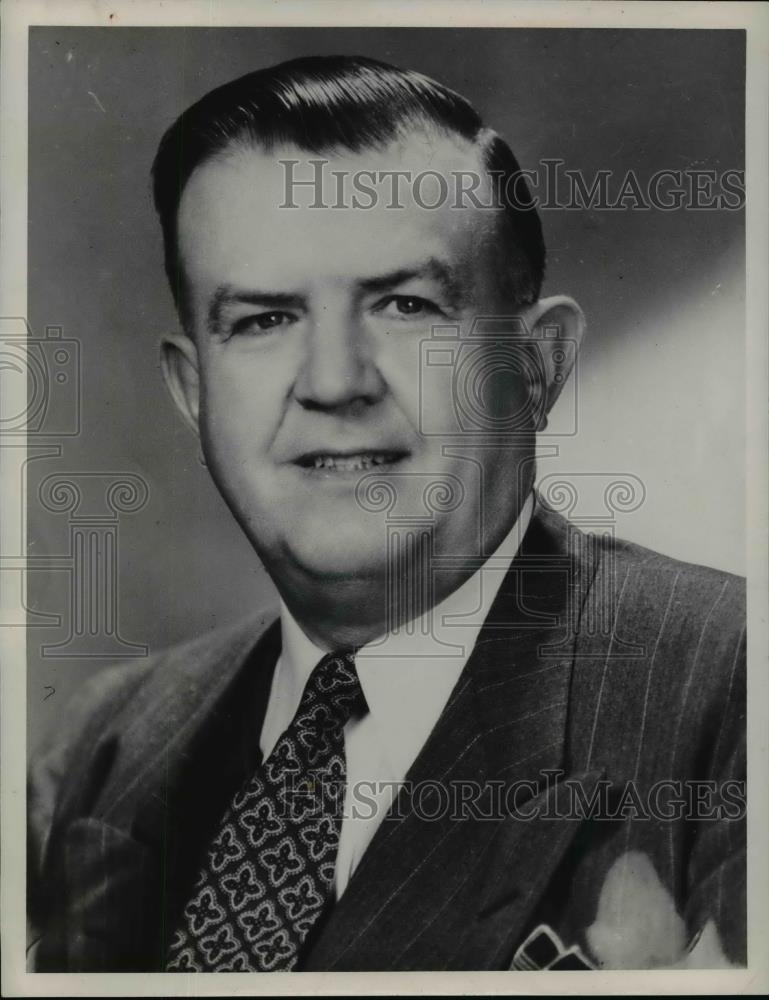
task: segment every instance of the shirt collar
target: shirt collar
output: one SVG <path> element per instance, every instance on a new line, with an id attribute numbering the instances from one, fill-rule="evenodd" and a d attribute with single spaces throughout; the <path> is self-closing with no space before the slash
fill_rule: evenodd
<path id="1" fill-rule="evenodd" d="M 356 655 L 356 669 L 383 751 L 391 763 L 394 778 L 402 779 L 430 733 L 471 653 L 480 630 L 531 520 L 534 503 L 533 492 L 527 499 L 515 524 L 494 552 L 470 578 L 425 614 L 361 648 Z M 281 600 L 282 651 L 280 668 L 289 673 L 292 693 L 298 703 L 310 674 L 325 652 L 307 637 Z"/>

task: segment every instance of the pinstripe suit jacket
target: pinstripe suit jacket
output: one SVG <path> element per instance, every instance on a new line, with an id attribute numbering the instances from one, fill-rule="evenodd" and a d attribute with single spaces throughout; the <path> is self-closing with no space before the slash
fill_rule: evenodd
<path id="1" fill-rule="evenodd" d="M 649 935 L 688 942 L 704 925 L 714 925 L 729 961 L 745 962 L 745 826 L 739 799 L 745 764 L 744 584 L 738 577 L 672 560 L 634 545 L 585 535 L 541 503 L 446 707 L 406 778 L 409 783 L 377 831 L 342 897 L 317 926 L 302 958 L 302 970 L 504 969 L 531 928 L 544 922 L 596 964 L 648 966 L 664 961 L 664 942 L 648 945 Z M 259 761 L 258 736 L 280 643 L 279 625 L 254 620 L 175 648 L 140 665 L 118 665 L 95 678 L 70 711 L 66 739 L 51 739 L 32 762 L 29 801 L 29 897 L 35 971 L 136 971 L 161 969 L 168 939 L 209 839 L 234 790 Z M 447 808 L 440 784 L 479 790 L 460 812 Z"/>

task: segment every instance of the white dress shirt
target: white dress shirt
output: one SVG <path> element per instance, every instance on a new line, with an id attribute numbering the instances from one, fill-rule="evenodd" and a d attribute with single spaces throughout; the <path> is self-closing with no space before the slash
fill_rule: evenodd
<path id="1" fill-rule="evenodd" d="M 472 650 L 484 620 L 524 536 L 533 511 L 533 493 L 527 499 L 514 526 L 496 550 L 468 580 L 423 616 L 362 647 L 356 655 L 356 669 L 369 711 L 360 718 L 352 718 L 344 728 L 347 790 L 335 872 L 336 897 L 340 897 L 378 826 L 383 819 L 407 773 L 437 721 Z M 294 716 L 310 673 L 326 653 L 309 639 L 281 601 L 282 651 L 275 670 L 260 739 L 260 749 L 266 759 Z"/>

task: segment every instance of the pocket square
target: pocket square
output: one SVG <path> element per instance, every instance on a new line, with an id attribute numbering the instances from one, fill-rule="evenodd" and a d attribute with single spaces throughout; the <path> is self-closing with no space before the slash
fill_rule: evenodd
<path id="1" fill-rule="evenodd" d="M 607 873 L 600 892 L 595 921 L 586 931 L 587 944 L 603 969 L 640 969 L 672 967 L 684 954 L 686 949 L 686 927 L 676 908 L 671 892 L 659 876 L 650 857 L 640 851 L 628 851 L 618 857 Z"/>
<path id="2" fill-rule="evenodd" d="M 684 919 L 678 912 L 670 890 L 663 882 L 649 857 L 639 851 L 629 851 L 619 857 L 610 869 L 601 890 L 595 922 L 586 930 L 587 943 L 600 968 L 619 969 L 681 968 L 686 969 L 733 967 L 725 955 L 717 928 L 711 919 L 690 941 Z"/>

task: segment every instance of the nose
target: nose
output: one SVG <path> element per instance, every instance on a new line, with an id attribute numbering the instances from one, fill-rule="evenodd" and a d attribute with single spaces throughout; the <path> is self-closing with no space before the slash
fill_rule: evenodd
<path id="1" fill-rule="evenodd" d="M 320 319 L 312 323 L 308 329 L 303 360 L 294 388 L 294 396 L 305 409 L 331 411 L 376 404 L 386 392 L 385 383 L 376 365 L 368 335 L 363 326 L 352 317 L 335 311 L 326 310 Z"/>

